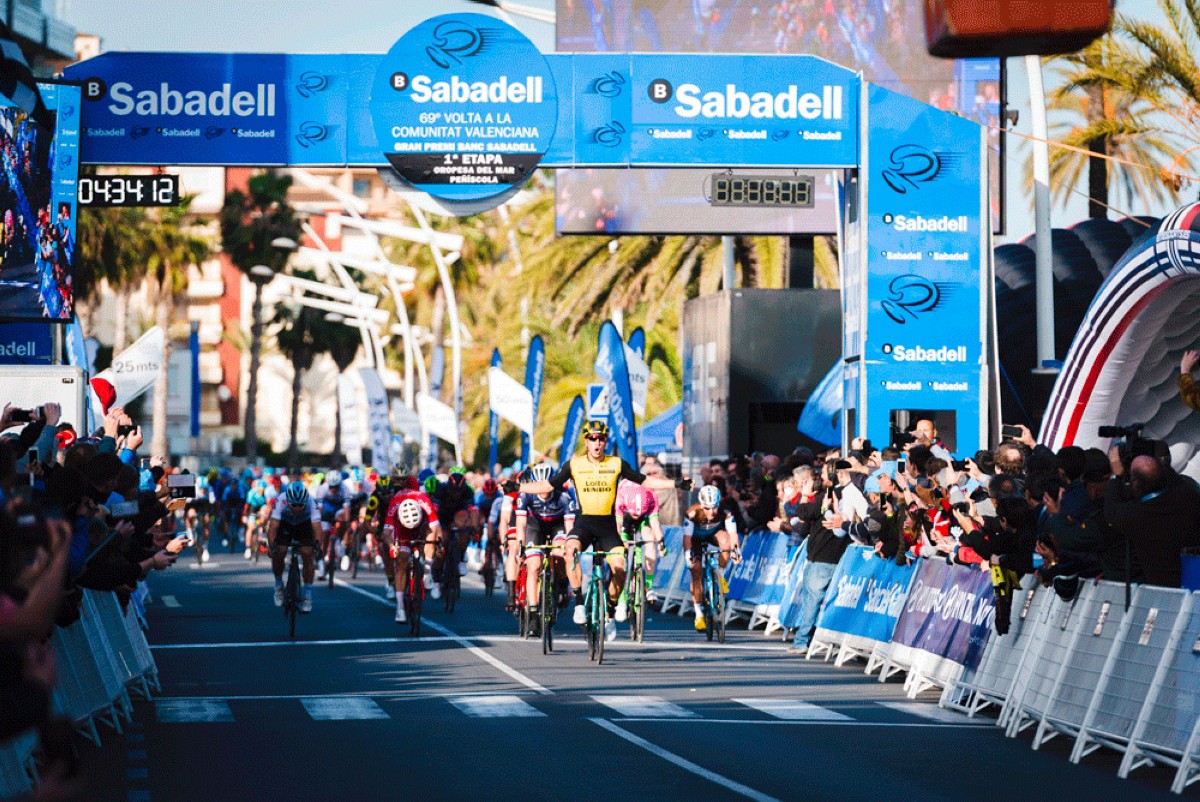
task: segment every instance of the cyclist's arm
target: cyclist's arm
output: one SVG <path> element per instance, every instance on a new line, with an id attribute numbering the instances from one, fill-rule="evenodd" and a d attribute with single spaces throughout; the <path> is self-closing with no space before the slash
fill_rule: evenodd
<path id="1" fill-rule="evenodd" d="M 527 515 L 523 514 L 521 510 L 518 510 L 516 521 L 516 537 L 518 542 L 525 543 L 527 523 Z"/>
<path id="2" fill-rule="evenodd" d="M 739 537 L 736 523 L 731 515 L 727 515 L 725 522 L 725 529 L 731 538 L 733 547 L 737 547 L 739 544 Z"/>
<path id="3" fill-rule="evenodd" d="M 654 541 L 661 546 L 664 542 L 664 534 L 661 527 L 660 520 L 658 512 L 654 512 L 649 515 L 648 525 L 652 533 Z"/>
<path id="4" fill-rule="evenodd" d="M 566 460 L 560 468 L 558 472 L 547 481 L 526 482 L 520 484 L 519 492 L 523 494 L 542 494 L 561 490 L 572 477 L 570 460 Z"/>

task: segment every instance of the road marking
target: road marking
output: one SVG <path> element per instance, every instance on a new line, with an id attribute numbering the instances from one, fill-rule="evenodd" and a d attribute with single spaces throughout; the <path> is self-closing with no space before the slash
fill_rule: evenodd
<path id="1" fill-rule="evenodd" d="M 423 617 L 422 624 L 448 637 L 483 661 L 539 694 L 552 696 L 553 692 L 514 669 L 475 645 L 468 639 L 461 636 L 433 621 Z M 384 598 L 339 579 L 335 579 L 335 584 L 371 599 L 390 608 L 394 608 L 394 603 L 388 601 Z"/>
<path id="2" fill-rule="evenodd" d="M 366 697 L 404 699 L 443 699 L 452 695 L 462 697 L 477 695 L 482 696 L 491 695 L 485 691 L 474 693 L 465 693 L 457 689 L 446 688 L 417 691 L 394 690 L 390 691 L 369 691 L 349 692 L 338 694 L 297 694 L 261 695 L 186 696 L 165 697 L 156 701 L 179 702 L 189 702 L 197 700 L 205 700 L 223 702 L 232 701 L 293 700 Z M 514 693 L 530 693 L 530 692 L 518 691 Z"/>
<path id="3" fill-rule="evenodd" d="M 490 695 L 486 696 L 467 696 L 449 697 L 448 701 L 468 716 L 480 718 L 533 717 L 542 717 L 546 715 L 515 695 Z"/>
<path id="4" fill-rule="evenodd" d="M 612 709 L 622 715 L 628 717 L 681 718 L 695 717 L 694 713 L 659 697 L 649 696 L 626 696 L 592 695 L 593 700 Z"/>
<path id="5" fill-rule="evenodd" d="M 834 721 L 853 720 L 850 716 L 801 700 L 757 698 L 734 698 L 733 701 L 767 714 L 777 719 L 795 721 L 813 720 L 818 721 Z"/>
<path id="6" fill-rule="evenodd" d="M 169 608 L 179 608 L 181 605 L 174 595 L 164 595 L 162 598 L 163 605 Z"/>
<path id="7" fill-rule="evenodd" d="M 492 643 L 529 643 L 528 639 L 513 635 L 482 635 L 465 636 L 426 636 L 415 638 L 409 636 L 372 638 L 281 641 L 162 644 L 150 644 L 151 650 L 205 649 L 234 648 L 326 646 L 407 643 L 414 645 L 462 640 Z M 639 643 L 617 641 L 605 645 L 606 650 L 615 648 L 636 649 L 646 654 L 657 649 L 703 651 L 740 650 L 784 652 L 784 647 L 732 644 L 691 644 L 667 642 Z M 580 637 L 555 634 L 556 648 L 584 649 L 587 642 Z"/>
<path id="8" fill-rule="evenodd" d="M 388 715 L 372 699 L 360 697 L 326 697 L 301 699 L 301 703 L 313 719 L 318 721 L 388 719 Z"/>
<path id="9" fill-rule="evenodd" d="M 934 704 L 917 702 L 894 702 L 880 701 L 875 703 L 883 707 L 945 724 L 954 724 L 976 726 L 986 726 L 995 723 L 986 719 L 969 719 L 963 714 L 941 708 Z"/>
<path id="10" fill-rule="evenodd" d="M 222 699 L 160 699 L 155 702 L 157 721 L 165 723 L 204 722 L 233 722 L 234 718 L 227 702 Z"/>
<path id="11" fill-rule="evenodd" d="M 591 717 L 589 720 L 601 727 L 635 745 L 685 770 L 757 802 L 780 802 L 775 798 L 704 768 L 658 746 L 628 731 L 605 719 Z"/>
<path id="12" fill-rule="evenodd" d="M 753 725 L 757 726 L 770 725 L 805 725 L 916 728 L 978 727 L 979 723 L 971 723 L 964 721 L 957 723 L 933 722 L 878 722 L 854 720 L 762 720 L 740 719 L 628 717 L 615 720 L 623 722 L 633 722 L 683 724 Z"/>

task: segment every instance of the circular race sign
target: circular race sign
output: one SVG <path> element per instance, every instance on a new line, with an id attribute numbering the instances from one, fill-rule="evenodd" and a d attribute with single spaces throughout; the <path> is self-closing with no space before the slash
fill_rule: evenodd
<path id="1" fill-rule="evenodd" d="M 376 136 L 389 162 L 408 183 L 436 198 L 454 202 L 496 197 L 525 182 L 549 147 L 557 124 L 558 104 L 555 83 L 545 58 L 521 32 L 495 18 L 477 14 L 452 14 L 428 19 L 406 33 L 381 60 L 372 84 L 370 107 Z"/>

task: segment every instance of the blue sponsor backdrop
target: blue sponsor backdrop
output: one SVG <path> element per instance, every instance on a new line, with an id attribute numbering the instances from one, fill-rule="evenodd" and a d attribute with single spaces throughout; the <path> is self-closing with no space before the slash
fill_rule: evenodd
<path id="1" fill-rule="evenodd" d="M 532 395 L 533 407 L 533 424 L 536 431 L 540 399 L 545 373 L 545 352 L 544 341 L 540 335 L 534 335 L 529 344 L 526 362 L 525 385 Z M 521 437 L 521 460 L 526 465 L 531 465 L 531 443 L 530 434 L 522 432 Z"/>
<path id="2" fill-rule="evenodd" d="M 869 138 L 865 138 L 866 211 L 855 225 L 866 224 L 866 258 L 846 263 L 862 267 L 848 286 L 866 282 L 866 309 L 846 309 L 865 317 L 865 326 L 858 352 L 847 351 L 846 356 L 861 355 L 866 407 L 865 433 L 873 442 L 890 443 L 891 410 L 954 411 L 957 431 L 941 431 L 949 447 L 959 453 L 972 454 L 980 445 L 982 335 L 986 224 L 983 142 L 979 125 L 882 88 L 868 86 Z M 858 407 L 856 394 L 846 393 L 847 403 Z M 863 410 L 858 409 L 858 424 L 862 426 Z"/>
<path id="3" fill-rule="evenodd" d="M 728 598 L 748 604 L 779 604 L 783 597 L 787 580 L 786 569 L 788 565 L 788 535 L 766 531 L 749 533 L 742 545 L 742 561 L 734 565 L 729 576 L 729 589 Z"/>
<path id="4" fill-rule="evenodd" d="M 854 546 L 847 549 L 831 581 L 817 625 L 820 628 L 887 642 L 891 638 L 905 601 L 916 568 L 912 565 L 900 566 L 893 561 L 879 558 L 867 547 Z"/>
<path id="5" fill-rule="evenodd" d="M 948 565 L 941 560 L 922 559 L 910 586 L 907 599 L 892 636 L 894 642 L 943 656 L 968 668 L 976 668 L 992 631 L 995 612 L 994 594 L 989 573 Z"/>
<path id="6" fill-rule="evenodd" d="M 614 324 L 606 320 L 599 331 L 597 356 L 594 365 L 595 374 L 609 387 L 609 421 L 616 452 L 623 460 L 636 468 L 637 464 L 637 434 L 627 365 L 624 350 L 624 343 Z"/>
<path id="7" fill-rule="evenodd" d="M 52 327 L 45 323 L 23 322 L 21 323 L 0 323 L 0 364 L 9 365 L 48 365 L 54 363 L 54 341 Z"/>
<path id="8" fill-rule="evenodd" d="M 498 460 L 499 420 L 499 416 L 493 411 L 489 411 L 489 459 L 486 472 L 490 475 Z M 491 360 L 490 367 L 502 367 L 502 360 L 501 355 L 498 349 L 494 349 Z"/>

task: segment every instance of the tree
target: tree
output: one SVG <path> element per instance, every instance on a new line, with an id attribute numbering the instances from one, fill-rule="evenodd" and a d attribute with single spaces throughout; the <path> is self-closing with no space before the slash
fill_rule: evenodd
<path id="1" fill-rule="evenodd" d="M 154 392 L 152 454 L 164 458 L 168 456 L 167 423 L 168 366 L 173 348 L 170 333 L 177 295 L 185 291 L 188 283 L 188 267 L 202 263 L 210 254 L 213 248 L 210 241 L 193 233 L 186 218 L 192 198 L 186 196 L 177 206 L 163 208 L 154 223 L 148 227 L 146 269 L 154 291 L 155 322 L 164 332 L 164 344 L 159 372 L 155 382 Z"/>
<path id="2" fill-rule="evenodd" d="M 74 285 L 78 298 L 92 302 L 98 297 L 102 284 L 106 283 L 115 295 L 114 330 L 113 349 L 117 355 L 128 345 L 128 295 L 146 278 L 146 263 L 145 254 L 149 249 L 148 219 L 145 209 L 132 207 L 90 208 L 87 214 L 80 215 L 79 226 L 80 259 L 76 269 Z"/>
<path id="3" fill-rule="evenodd" d="M 291 362 L 293 370 L 290 427 L 289 431 L 288 466 L 293 473 L 299 469 L 298 420 L 303 374 L 311 368 L 317 356 L 328 348 L 331 324 L 324 323 L 323 313 L 310 307 L 282 304 L 277 307 L 272 323 L 277 329 L 275 337 L 277 346 Z M 317 276 L 309 270 L 295 270 L 292 275 L 315 281 Z"/>
<path id="4" fill-rule="evenodd" d="M 330 355 L 338 368 L 339 376 L 347 370 L 356 358 L 361 341 L 360 329 L 341 323 L 328 323 L 323 329 L 323 339 Z M 342 460 L 342 424 L 340 412 L 335 417 L 335 429 L 334 462 Z"/>
<path id="5" fill-rule="evenodd" d="M 292 177 L 269 171 L 253 176 L 248 182 L 249 195 L 236 189 L 226 194 L 220 217 L 220 229 L 223 249 L 240 271 L 249 276 L 256 265 L 264 265 L 278 273 L 285 267 L 290 251 L 271 244 L 280 238 L 298 241 L 302 227 L 292 207 L 285 201 Z M 245 420 L 245 436 L 248 457 L 252 460 L 256 457 L 257 442 L 256 419 L 257 393 L 257 371 L 261 342 L 258 332 L 258 308 L 256 300 L 255 335 L 251 340 L 251 366 Z"/>
<path id="6" fill-rule="evenodd" d="M 1144 207 L 1177 194 L 1174 188 L 1162 182 L 1154 170 L 1112 163 L 1109 157 L 1137 165 L 1153 166 L 1169 162 L 1177 150 L 1173 138 L 1154 123 L 1156 106 L 1148 86 L 1136 76 L 1142 70 L 1136 52 L 1114 34 L 1108 34 L 1078 52 L 1049 60 L 1050 64 L 1059 67 L 1062 84 L 1050 97 L 1049 108 L 1058 113 L 1051 128 L 1052 140 L 1079 149 L 1051 148 L 1051 187 L 1056 200 L 1062 204 L 1087 172 L 1087 195 L 1089 199 L 1089 217 L 1107 217 L 1113 176 L 1121 192 L 1123 205 Z"/>

